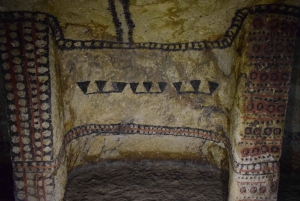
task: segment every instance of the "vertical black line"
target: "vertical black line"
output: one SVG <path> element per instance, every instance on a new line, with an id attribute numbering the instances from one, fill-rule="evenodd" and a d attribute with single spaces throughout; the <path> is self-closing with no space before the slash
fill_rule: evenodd
<path id="1" fill-rule="evenodd" d="M 135 26 L 135 25 L 131 17 L 131 14 L 129 8 L 129 1 L 131 0 L 120 0 L 121 4 L 122 4 L 124 13 L 128 28 L 128 39 L 129 43 L 133 43 L 133 30 Z"/>
<path id="2" fill-rule="evenodd" d="M 115 25 L 117 37 L 118 42 L 122 42 L 123 41 L 122 37 L 123 33 L 122 24 L 118 18 L 116 9 L 115 2 L 114 0 L 108 0 L 109 5 L 109 9 L 111 12 L 113 20 L 114 25 Z"/>

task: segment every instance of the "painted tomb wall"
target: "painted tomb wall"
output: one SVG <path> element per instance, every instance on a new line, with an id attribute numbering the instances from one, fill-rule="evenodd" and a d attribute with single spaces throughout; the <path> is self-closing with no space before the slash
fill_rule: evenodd
<path id="1" fill-rule="evenodd" d="M 67 1 L 25 1 L 1 2 L 0 43 L 2 72 L 14 175 L 16 200 L 59 200 L 63 198 L 68 172 L 77 167 L 106 160 L 148 159 L 159 160 L 189 160 L 204 161 L 216 167 L 229 170 L 230 174 L 228 200 L 276 200 L 279 180 L 279 161 L 282 151 L 282 143 L 290 82 L 294 64 L 300 10 L 298 1 L 285 1 L 278 5 L 276 1 L 190 1 L 179 4 L 172 1 L 154 1 L 147 4 L 140 1 L 121 1 L 71 2 Z"/>

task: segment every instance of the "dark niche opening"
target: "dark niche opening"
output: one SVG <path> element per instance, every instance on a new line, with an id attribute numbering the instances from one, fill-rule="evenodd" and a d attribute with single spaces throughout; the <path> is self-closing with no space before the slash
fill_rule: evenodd
<path id="1" fill-rule="evenodd" d="M 190 162 L 162 161 L 157 162 L 143 161 L 136 162 L 128 161 L 104 162 L 94 165 L 89 165 L 73 170 L 69 175 L 64 200 L 67 201 L 84 201 L 95 200 L 110 201 L 114 200 L 123 201 L 128 200 L 151 201 L 157 200 L 196 201 L 202 200 L 217 201 L 227 200 L 228 188 L 228 181 L 229 175 L 228 171 L 214 168 L 208 165 Z"/>

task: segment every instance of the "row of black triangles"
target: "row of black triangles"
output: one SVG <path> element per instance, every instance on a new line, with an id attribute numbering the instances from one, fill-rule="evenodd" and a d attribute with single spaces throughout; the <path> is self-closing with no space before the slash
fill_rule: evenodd
<path id="1" fill-rule="evenodd" d="M 201 80 L 191 80 L 190 83 L 192 86 L 195 92 L 198 92 L 199 91 L 199 87 L 201 82 Z M 208 81 L 210 93 L 211 95 L 214 92 L 219 85 L 218 83 L 214 82 L 212 82 Z M 182 82 L 175 82 L 177 83 L 173 83 L 173 85 L 177 91 L 178 92 L 182 91 L 181 90 L 181 88 Z"/>
<path id="2" fill-rule="evenodd" d="M 112 82 L 112 85 L 114 92 L 122 92 L 127 84 L 128 83 L 120 82 Z M 103 81 L 99 80 L 101 81 L 95 81 L 96 84 L 98 88 L 99 92 L 103 92 L 103 90 L 107 82 L 108 81 Z"/>
<path id="3" fill-rule="evenodd" d="M 144 86 L 147 92 L 151 92 L 150 91 L 152 87 L 152 82 L 143 82 L 143 86 Z M 158 82 L 159 87 L 162 93 L 164 91 L 167 85 L 167 83 L 165 82 Z M 139 84 L 140 83 L 130 83 L 130 86 L 134 94 L 135 93 L 136 93 L 137 88 Z"/>
<path id="4" fill-rule="evenodd" d="M 128 83 L 120 82 L 112 82 L 112 86 L 114 90 L 114 92 L 122 92 L 127 84 Z M 77 82 L 77 83 L 79 87 L 85 95 L 87 92 L 87 90 L 90 83 L 90 81 L 87 81 L 83 82 Z M 96 84 L 98 88 L 99 92 L 103 92 L 103 90 L 107 82 L 108 81 L 103 81 L 99 80 L 101 81 L 95 81 Z M 152 86 L 152 82 L 143 82 L 143 86 L 144 86 L 147 92 L 150 92 Z M 167 83 L 165 82 L 158 82 L 159 87 L 162 93 L 164 91 L 167 85 Z M 139 84 L 140 83 L 130 83 L 130 86 L 133 92 L 136 93 L 136 90 Z"/>
<path id="5" fill-rule="evenodd" d="M 190 82 L 195 92 L 198 92 L 201 81 L 199 80 L 194 80 L 190 81 Z M 173 85 L 177 91 L 178 92 L 180 92 L 181 88 L 182 82 L 175 82 L 177 83 L 173 83 Z"/>
<path id="6" fill-rule="evenodd" d="M 115 92 L 122 92 L 127 84 L 128 83 L 120 82 L 112 82 L 112 86 Z M 87 93 L 87 89 L 90 83 L 90 81 L 87 81 L 83 82 L 77 82 L 78 85 L 82 91 L 82 92 L 86 94 Z M 201 81 L 199 80 L 192 80 L 190 82 L 195 92 L 198 92 Z M 103 92 L 103 89 L 107 82 L 108 81 L 103 81 L 99 80 L 101 81 L 95 81 L 96 84 L 99 90 L 99 92 Z M 219 84 L 217 83 L 208 81 L 210 93 L 211 94 L 215 91 Z M 152 82 L 143 82 L 143 86 L 144 86 L 147 92 L 150 92 L 152 86 Z M 158 82 L 159 87 L 162 93 L 164 91 L 167 85 L 167 83 L 165 82 Z M 173 85 L 177 91 L 178 92 L 180 92 L 181 88 L 182 82 L 175 82 L 177 83 L 173 83 Z M 130 86 L 133 92 L 136 93 L 136 90 L 139 84 L 140 83 L 130 83 Z"/>

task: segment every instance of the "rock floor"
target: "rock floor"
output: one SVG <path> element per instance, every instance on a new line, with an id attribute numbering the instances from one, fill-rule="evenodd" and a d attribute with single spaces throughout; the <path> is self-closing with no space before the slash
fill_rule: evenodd
<path id="1" fill-rule="evenodd" d="M 111 201 L 115 200 L 122 201 L 130 200 L 147 201 L 162 200 L 191 201 L 196 200 L 218 201 L 227 200 L 227 190 L 228 172 L 212 168 L 208 165 L 204 165 L 188 162 L 153 162 L 146 161 L 142 162 L 123 162 L 101 163 L 96 165 L 84 167 L 71 172 L 69 178 L 64 200 L 67 201 L 81 201 L 96 200 Z"/>

